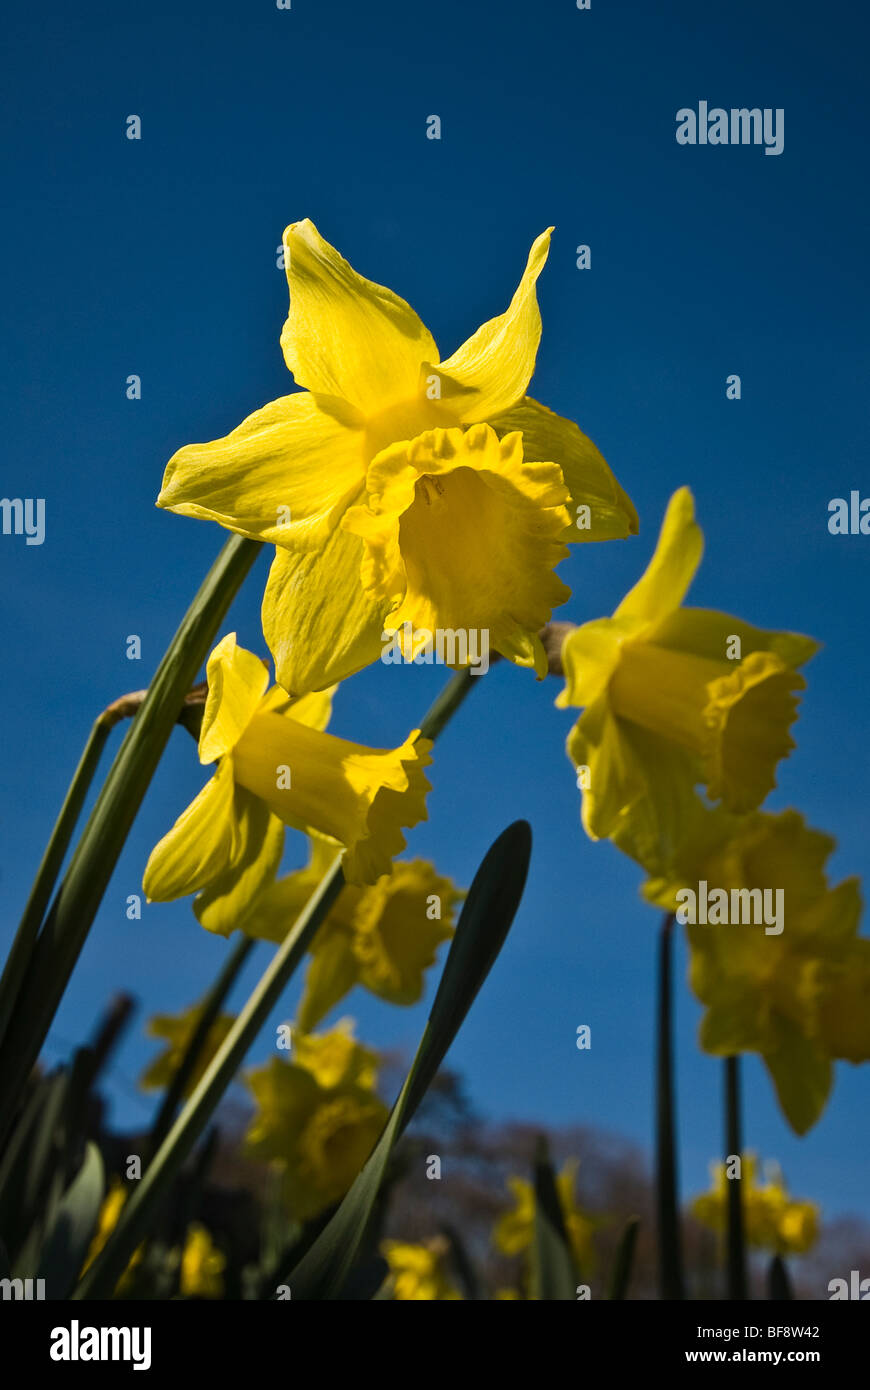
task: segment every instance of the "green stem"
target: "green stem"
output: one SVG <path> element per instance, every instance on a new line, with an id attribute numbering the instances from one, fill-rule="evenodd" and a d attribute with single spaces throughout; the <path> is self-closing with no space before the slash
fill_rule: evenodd
<path id="1" fill-rule="evenodd" d="M 742 1173 L 740 1177 L 727 1181 L 727 1297 L 731 1300 L 745 1301 L 747 1297 L 747 1277 L 744 1232 L 742 1190 Z M 735 1055 L 725 1058 L 725 1086 L 726 1158 L 736 1156 L 742 1160 L 742 1149 L 739 1058 Z"/>
<path id="2" fill-rule="evenodd" d="M 128 834 L 191 685 L 212 644 L 223 618 L 261 548 L 260 543 L 232 535 L 225 543 L 177 631 L 116 756 L 37 942 L 7 1031 L 0 1082 L 0 1143 L 7 1130 L 89 931 Z"/>
<path id="3" fill-rule="evenodd" d="M 660 1287 L 662 1299 L 681 1300 L 685 1297 L 680 1235 L 675 1130 L 675 1102 L 673 1080 L 672 1037 L 671 967 L 673 916 L 667 915 L 660 932 L 657 1049 L 656 1153 L 656 1173 Z"/>
<path id="4" fill-rule="evenodd" d="M 0 979 L 0 1044 L 3 1039 L 14 1008 L 16 998 L 34 950 L 40 927 L 83 804 L 111 729 L 101 716 L 94 724 L 69 787 L 38 870 L 22 917 Z"/>
<path id="5" fill-rule="evenodd" d="M 790 1300 L 794 1299 L 794 1294 L 786 1265 L 782 1256 L 777 1254 L 773 1257 L 768 1274 L 768 1298 L 774 1300 Z"/>
<path id="6" fill-rule="evenodd" d="M 153 1154 L 158 1150 L 169 1129 L 181 1100 L 193 1075 L 205 1044 L 224 1003 L 255 943 L 255 939 L 242 936 L 233 949 L 203 1003 L 201 1014 L 190 1038 L 179 1066 L 173 1075 L 154 1123 L 149 1140 L 148 1151 Z"/>
<path id="7" fill-rule="evenodd" d="M 482 678 L 471 674 L 470 670 L 466 669 L 455 674 L 438 695 L 421 723 L 419 737 L 432 740 L 436 739 L 474 686 Z"/>
<path id="8" fill-rule="evenodd" d="M 145 690 L 121 696 L 104 710 L 94 724 L 69 787 L 38 870 L 19 926 L 0 978 L 0 1045 L 15 1005 L 17 994 L 30 962 L 44 915 L 107 739 L 115 725 L 137 713 L 147 694 Z M 188 723 L 202 713 L 200 689 L 196 688 L 187 697 L 178 721 Z"/>
<path id="9" fill-rule="evenodd" d="M 220 1099 L 308 947 L 316 931 L 337 898 L 344 883 L 338 856 L 273 958 L 204 1075 L 126 1203 L 108 1244 L 87 1272 L 72 1296 L 76 1299 L 97 1299 L 110 1297 L 133 1252 L 152 1226 L 168 1190 L 205 1128 Z"/>
<path id="10" fill-rule="evenodd" d="M 72 1294 L 75 1300 L 109 1298 L 133 1253 L 150 1228 L 172 1182 L 204 1130 L 221 1097 L 344 885 L 340 855 L 329 869 L 265 971 L 232 1028 L 126 1204 L 106 1246 Z M 464 672 L 448 681 L 420 725 L 430 731 L 426 736 L 435 739 L 459 707 L 469 690 Z"/>

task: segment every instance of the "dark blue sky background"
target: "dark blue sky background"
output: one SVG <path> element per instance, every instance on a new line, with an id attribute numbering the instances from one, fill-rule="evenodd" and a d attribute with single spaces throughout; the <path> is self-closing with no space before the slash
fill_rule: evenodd
<path id="1" fill-rule="evenodd" d="M 639 539 L 576 549 L 561 570 L 574 595 L 560 615 L 580 621 L 610 612 L 647 562 L 668 495 L 683 482 L 694 488 L 708 549 L 690 601 L 821 638 L 791 758 L 769 807 L 795 806 L 838 838 L 837 877 L 867 869 L 868 538 L 828 535 L 827 500 L 869 487 L 867 408 L 866 14 L 850 0 L 819 3 L 598 0 L 584 13 L 570 0 L 530 3 L 295 0 L 289 12 L 271 3 L 61 4 L 7 6 L 2 187 L 4 495 L 46 498 L 47 536 L 41 548 L 2 536 L 2 891 L 5 946 L 93 716 L 116 695 L 145 685 L 224 535 L 217 527 L 154 509 L 165 460 L 184 442 L 214 438 L 292 386 L 277 344 L 288 298 L 275 251 L 286 223 L 309 216 L 362 273 L 402 293 L 430 326 L 444 355 L 508 302 L 535 234 L 555 223 L 551 258 L 538 287 L 545 330 L 532 392 L 594 437 L 639 508 Z M 512 933 L 450 1056 L 484 1115 L 598 1124 L 650 1146 L 656 914 L 636 898 L 640 874 L 611 847 L 587 842 L 563 742 L 574 715 L 553 708 L 558 685 L 500 663 L 437 746 L 429 819 L 409 845 L 466 886 L 490 841 L 514 817 L 530 819 L 536 841 L 528 892 Z M 85 1035 L 114 987 L 132 988 L 143 1010 L 110 1078 L 114 1121 L 138 1125 L 149 1113 L 131 1083 L 155 1048 L 142 1035 L 145 1015 L 188 1006 L 210 983 L 228 947 L 199 928 L 187 902 L 148 908 L 138 924 L 124 917 L 149 851 L 203 782 L 189 738 L 176 733 L 136 824 L 50 1038 L 52 1058 Z M 869 1215 L 867 1074 L 842 1064 L 827 1114 L 804 1141 L 789 1134 L 760 1066 L 747 1065 L 747 1144 L 782 1161 L 794 1192 Z M 377 666 L 341 688 L 333 731 L 391 747 L 417 722 L 444 677 L 438 670 Z M 677 1006 L 683 1191 L 698 1192 L 720 1147 L 720 1065 L 696 1049 L 698 1009 L 682 982 Z M 676 145 L 675 111 L 703 99 L 713 105 L 785 108 L 785 152 Z M 412 1052 L 426 1007 L 400 1011 L 358 991 L 346 1004 L 367 1043 Z M 257 650 L 265 554 L 225 624 Z M 250 1055 L 264 1060 L 277 1022 L 292 1016 L 298 985 Z M 269 956 L 262 946 L 247 970 L 238 1004 Z M 725 400 L 727 374 L 741 374 L 743 399 Z M 578 1024 L 592 1025 L 592 1051 L 576 1051 Z M 142 636 L 142 662 L 124 657 L 129 633 Z M 141 142 L 124 138 L 128 114 L 142 117 Z M 442 141 L 426 140 L 426 116 L 441 115 Z M 592 246 L 592 270 L 575 268 L 577 244 Z M 125 399 L 128 374 L 142 376 L 142 400 Z"/>

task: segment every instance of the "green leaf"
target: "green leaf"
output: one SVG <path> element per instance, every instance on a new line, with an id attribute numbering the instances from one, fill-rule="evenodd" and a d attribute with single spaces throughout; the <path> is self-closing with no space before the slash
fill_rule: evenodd
<path id="1" fill-rule="evenodd" d="M 578 1275 L 570 1245 L 553 1169 L 549 1159 L 546 1143 L 543 1139 L 539 1141 L 534 1172 L 535 1204 L 534 1234 L 531 1263 L 531 1298 L 538 1300 L 573 1301 L 576 1297 Z"/>
<path id="2" fill-rule="evenodd" d="M 194 678 L 239 587 L 262 547 L 258 542 L 231 535 L 207 575 L 164 656 L 111 767 L 33 949 L 4 1035 L 4 1065 L 0 1075 L 0 1144 L 5 1137 L 77 961 L 128 834 Z"/>
<path id="3" fill-rule="evenodd" d="M 67 1099 L 69 1076 L 66 1070 L 60 1069 L 35 1083 L 21 1112 L 0 1166 L 0 1231 L 15 1265 L 22 1256 L 29 1258 L 28 1250 L 38 1248 L 46 1215 L 46 1196 L 62 1157 L 55 1139 Z"/>
<path id="4" fill-rule="evenodd" d="M 297 1265 L 280 1282 L 290 1286 L 293 1299 L 324 1300 L 339 1298 L 365 1234 L 393 1148 L 410 1120 L 442 1062 L 504 942 L 522 896 L 531 850 L 531 830 L 525 821 L 517 821 L 505 830 L 488 852 L 475 877 L 462 910 L 433 1006 L 413 1063 L 378 1144 L 337 1210 Z"/>
<path id="5" fill-rule="evenodd" d="M 610 1284 L 609 1297 L 611 1301 L 625 1300 L 629 1285 L 640 1222 L 638 1217 L 631 1217 L 624 1228 L 617 1247 Z"/>
<path id="6" fill-rule="evenodd" d="M 89 1141 L 84 1160 L 77 1176 L 60 1201 L 54 1220 L 46 1235 L 37 1276 L 45 1279 L 47 1299 L 66 1299 L 83 1264 L 97 1224 L 105 1189 L 105 1178 L 102 1157 L 96 1145 Z"/>

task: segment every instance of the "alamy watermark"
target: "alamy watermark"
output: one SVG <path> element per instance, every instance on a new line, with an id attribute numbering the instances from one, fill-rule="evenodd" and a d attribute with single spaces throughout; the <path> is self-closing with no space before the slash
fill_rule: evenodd
<path id="1" fill-rule="evenodd" d="M 5 498 L 0 499 L 0 514 L 2 514 L 2 535 L 25 535 L 27 545 L 42 545 L 45 537 L 45 499 Z"/>
<path id="2" fill-rule="evenodd" d="M 680 905 L 676 912 L 676 920 L 682 925 L 764 925 L 766 935 L 780 935 L 784 926 L 784 889 L 734 888 L 729 891 L 723 888 L 708 889 L 707 880 L 701 880 L 696 888 L 682 888 L 676 894 L 676 900 Z"/>
<path id="3" fill-rule="evenodd" d="M 399 629 L 384 628 L 381 639 L 384 644 L 381 654 L 383 664 L 442 664 L 451 667 L 469 667 L 472 675 L 485 674 L 489 668 L 489 629 L 437 629 L 433 632 L 424 628 L 415 628 L 410 621 L 405 621 Z"/>
<path id="4" fill-rule="evenodd" d="M 17 1300 L 28 1301 L 45 1299 L 45 1279 L 22 1278 L 1 1278 L 0 1283 L 0 1299 L 5 1300 Z"/>
<path id="5" fill-rule="evenodd" d="M 676 142 L 682 145 L 764 145 L 764 155 L 780 155 L 784 147 L 784 108 L 730 108 L 709 107 L 707 100 L 698 102 L 698 109 L 682 108 L 676 112 Z"/>

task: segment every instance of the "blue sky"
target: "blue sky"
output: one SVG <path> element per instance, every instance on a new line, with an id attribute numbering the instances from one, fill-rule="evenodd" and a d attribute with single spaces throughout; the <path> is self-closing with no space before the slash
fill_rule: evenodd
<path id="1" fill-rule="evenodd" d="M 147 682 L 223 536 L 217 527 L 154 509 L 165 460 L 183 443 L 217 437 L 292 385 L 277 344 L 287 297 L 275 254 L 285 224 L 308 216 L 361 272 L 404 295 L 430 326 L 444 355 L 508 302 L 535 234 L 555 224 L 551 256 L 538 288 L 545 329 L 532 392 L 595 439 L 640 510 L 640 538 L 575 549 L 561 571 L 574 596 L 559 616 L 581 621 L 610 612 L 647 562 L 669 494 L 691 484 L 708 544 L 690 601 L 821 638 L 791 756 L 768 806 L 794 805 L 837 838 L 836 877 L 866 871 L 868 537 L 828 535 L 827 501 L 870 486 L 867 464 L 867 114 L 859 108 L 869 23 L 855 5 L 735 1 L 726 7 L 596 0 L 582 13 L 571 0 L 411 6 L 401 0 L 294 0 L 290 11 L 259 3 L 48 4 L 9 8 L 2 219 L 4 495 L 46 498 L 46 543 L 0 536 L 3 602 L 2 941 L 8 940 L 89 725 L 105 703 Z M 573 715 L 552 708 L 558 685 L 500 663 L 476 690 L 437 748 L 429 817 L 409 846 L 466 886 L 490 841 L 514 817 L 527 817 L 536 838 L 528 892 L 508 942 L 450 1057 L 486 1116 L 595 1123 L 650 1145 L 656 915 L 636 898 L 640 873 L 609 846 L 586 841 L 564 742 Z M 51 1035 L 52 1058 L 85 1035 L 113 988 L 133 989 L 143 1008 L 110 1081 L 116 1124 L 139 1124 L 148 1112 L 131 1083 L 155 1048 L 142 1035 L 146 1014 L 186 1007 L 209 985 L 227 949 L 198 926 L 187 902 L 148 908 L 140 923 L 124 917 L 149 851 L 203 782 L 189 738 L 176 733 L 137 821 Z M 782 1162 L 794 1192 L 820 1199 L 826 1212 L 869 1211 L 867 1075 L 843 1063 L 826 1116 L 804 1141 L 790 1135 L 759 1065 L 746 1066 L 746 1141 Z M 377 666 L 340 690 L 333 731 L 375 745 L 392 745 L 418 721 L 444 676 L 436 670 Z M 677 1009 L 683 1191 L 699 1191 L 720 1145 L 721 1067 L 696 1049 L 699 1010 L 681 982 Z M 784 109 L 784 153 L 770 158 L 760 147 L 679 147 L 674 114 L 699 103 Z M 398 1010 L 358 992 L 346 1003 L 367 1043 L 413 1051 L 426 1008 Z M 265 554 L 229 616 L 242 642 L 257 649 Z M 276 1022 L 293 1016 L 294 990 L 250 1055 L 266 1058 Z M 249 965 L 237 1004 L 269 956 L 264 946 Z M 142 636 L 142 662 L 124 657 L 129 633 Z M 575 1049 L 578 1024 L 592 1025 L 592 1051 Z M 142 141 L 125 139 L 127 115 L 142 117 Z M 741 375 L 742 400 L 726 401 L 725 378 Z M 426 116 L 441 116 L 442 140 L 426 140 Z M 142 377 L 142 400 L 125 399 L 129 374 Z M 591 270 L 575 268 L 578 244 L 591 246 Z"/>

